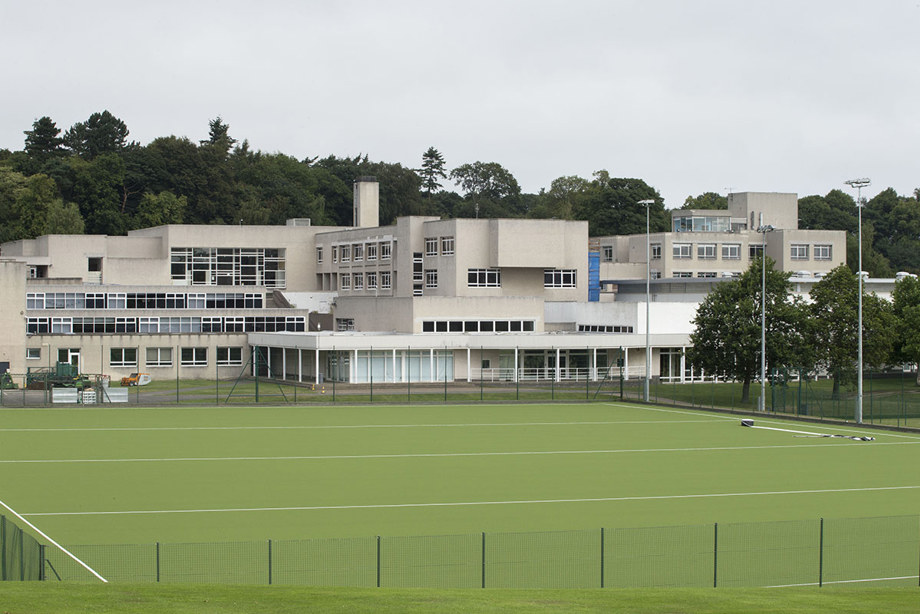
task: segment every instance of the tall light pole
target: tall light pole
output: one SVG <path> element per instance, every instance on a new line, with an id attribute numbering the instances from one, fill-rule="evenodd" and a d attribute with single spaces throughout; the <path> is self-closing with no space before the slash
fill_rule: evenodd
<path id="1" fill-rule="evenodd" d="M 646 361 L 644 388 L 644 400 L 647 404 L 650 400 L 651 355 L 650 348 L 650 206 L 656 202 L 652 199 L 640 200 L 637 204 L 646 206 L 646 241 L 647 245 L 646 264 L 646 347 L 645 353 Z"/>
<path id="2" fill-rule="evenodd" d="M 762 233 L 762 249 L 761 256 L 762 274 L 761 321 L 761 391 L 759 407 L 760 411 L 765 411 L 766 407 L 765 403 L 766 393 L 766 321 L 765 317 L 766 311 L 766 234 L 775 230 L 774 225 L 761 225 L 756 231 Z"/>
<path id="3" fill-rule="evenodd" d="M 861 188 L 871 184 L 870 178 L 860 178 L 846 181 L 844 183 L 857 189 L 858 231 L 858 368 L 857 391 L 857 401 L 855 411 L 855 420 L 857 424 L 862 424 L 863 392 L 863 300 L 862 242 L 861 227 L 861 212 L 865 204 L 861 196 Z"/>

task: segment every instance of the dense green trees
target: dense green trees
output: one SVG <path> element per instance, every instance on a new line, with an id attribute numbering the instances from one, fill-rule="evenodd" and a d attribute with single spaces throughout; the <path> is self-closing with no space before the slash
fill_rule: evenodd
<path id="1" fill-rule="evenodd" d="M 751 383 L 759 376 L 761 365 L 761 329 L 763 271 L 761 259 L 757 259 L 738 280 L 717 284 L 700 306 L 693 322 L 695 329 L 691 336 L 691 345 L 686 352 L 690 362 L 708 374 L 735 380 L 742 382 L 742 403 L 748 403 Z M 790 274 L 775 270 L 773 260 L 766 258 L 766 365 L 768 370 L 776 366 L 801 365 L 801 360 L 810 358 L 812 354 L 807 337 L 808 323 L 802 301 L 791 294 Z"/>

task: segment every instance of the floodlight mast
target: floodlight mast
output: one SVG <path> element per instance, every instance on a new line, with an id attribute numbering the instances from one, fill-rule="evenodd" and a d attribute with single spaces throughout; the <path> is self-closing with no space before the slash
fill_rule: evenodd
<path id="1" fill-rule="evenodd" d="M 863 420 L 863 323 L 863 303 L 862 299 L 863 293 L 862 248 L 861 217 L 862 210 L 865 206 L 865 202 L 861 196 L 861 188 L 871 185 L 871 181 L 868 177 L 844 181 L 846 185 L 857 189 L 858 231 L 858 367 L 857 390 L 857 399 L 855 411 L 855 420 L 859 425 Z"/>
<path id="2" fill-rule="evenodd" d="M 761 317 L 761 392 L 759 406 L 759 411 L 765 411 L 766 407 L 765 397 L 766 393 L 766 321 L 765 317 L 766 309 L 766 255 L 765 251 L 766 243 L 766 233 L 776 230 L 774 226 L 761 224 L 756 231 L 762 234 L 762 248 L 761 255 L 762 277 Z"/>
<path id="3" fill-rule="evenodd" d="M 650 206 L 655 203 L 655 199 L 644 199 L 637 203 L 646 207 L 646 237 L 647 241 L 646 268 L 646 346 L 645 354 L 646 356 L 646 363 L 644 387 L 644 400 L 647 404 L 650 400 L 650 370 L 651 366 L 650 353 Z"/>

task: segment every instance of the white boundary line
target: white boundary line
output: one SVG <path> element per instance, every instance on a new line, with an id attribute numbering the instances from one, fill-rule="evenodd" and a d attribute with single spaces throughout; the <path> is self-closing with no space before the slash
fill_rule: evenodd
<path id="1" fill-rule="evenodd" d="M 17 518 L 60 550 L 65 554 L 87 570 L 104 583 L 108 582 L 106 579 L 84 562 L 59 544 L 49 536 L 39 529 L 25 518 L 2 501 L 0 501 L 0 504 Z"/>
<path id="2" fill-rule="evenodd" d="M 490 501 L 444 502 L 420 503 L 351 505 L 303 506 L 252 508 L 226 508 L 167 510 L 133 510 L 111 511 L 57 512 L 39 512 L 24 514 L 29 517 L 50 516 L 81 516 L 201 513 L 234 512 L 305 511 L 414 508 L 455 507 L 571 503 L 615 502 L 732 497 L 808 494 L 819 494 L 903 490 L 920 490 L 920 485 L 903 486 L 779 491 L 669 495 L 566 499 Z"/>
<path id="3" fill-rule="evenodd" d="M 550 422 L 479 423 L 383 424 L 339 425 L 248 426 L 206 426 L 184 427 L 86 427 L 64 428 L 59 427 L 49 428 L 0 428 L 0 433 L 9 432 L 76 432 L 167 431 L 202 431 L 206 430 L 221 431 L 256 430 L 311 430 L 417 428 L 461 428 L 539 426 L 585 426 L 659 424 L 677 424 L 723 422 L 721 418 L 707 420 L 684 420 L 606 421 Z"/>
<path id="4" fill-rule="evenodd" d="M 734 451 L 757 450 L 815 448 L 819 447 L 833 449 L 829 444 L 816 444 L 702 447 L 698 448 L 656 448 L 634 449 L 525 451 L 505 452 L 474 452 L 342 455 L 301 455 L 277 456 L 197 457 L 137 458 L 42 459 L 0 459 L 0 464 L 55 464 L 160 462 L 192 462 L 323 460 L 398 459 L 510 456 L 593 455 L 631 453 L 686 452 Z M 917 440 L 907 442 L 897 442 L 879 443 L 878 446 L 912 445 L 920 444 Z"/>
<path id="5" fill-rule="evenodd" d="M 915 575 L 913 576 L 887 577 L 883 578 L 873 578 L 859 579 L 828 581 L 823 581 L 821 584 L 827 585 L 832 584 L 838 584 L 861 583 L 886 581 L 901 580 L 914 580 L 919 577 Z M 819 586 L 819 582 L 791 584 L 767 586 L 763 588 L 784 588 L 808 586 Z"/>

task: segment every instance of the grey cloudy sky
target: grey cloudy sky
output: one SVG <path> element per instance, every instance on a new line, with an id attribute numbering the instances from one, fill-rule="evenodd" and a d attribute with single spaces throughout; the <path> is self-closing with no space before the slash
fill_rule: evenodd
<path id="1" fill-rule="evenodd" d="M 669 208 L 680 206 L 689 194 L 749 190 L 824 194 L 854 177 L 871 177 L 869 196 L 889 186 L 906 195 L 920 186 L 920 35 L 920 0 L 612 0 L 316 1 L 158 0 L 154 2 L 87 0 L 0 0 L 0 37 L 5 56 L 0 68 L 0 148 L 22 149 L 24 134 L 38 117 L 49 115 L 62 130 L 106 108 L 127 123 L 131 139 L 143 143 L 169 134 L 206 139 L 209 119 L 221 115 L 237 139 L 248 139 L 253 149 L 304 157 L 366 153 L 373 159 L 416 167 L 429 145 L 441 150 L 450 168 L 475 160 L 499 162 L 512 172 L 526 192 L 537 192 L 562 175 L 589 177 L 600 168 L 617 177 L 640 177 L 659 190 Z"/>

